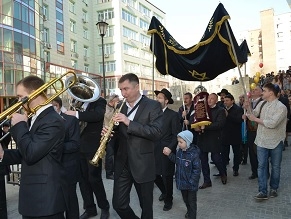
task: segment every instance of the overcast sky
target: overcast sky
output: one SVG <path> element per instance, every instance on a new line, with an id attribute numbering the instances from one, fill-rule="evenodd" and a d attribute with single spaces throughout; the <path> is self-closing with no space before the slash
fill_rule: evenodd
<path id="1" fill-rule="evenodd" d="M 212 0 L 180 0 L 176 1 L 162 0 L 148 0 L 153 4 L 166 13 L 166 28 L 170 33 L 182 46 L 187 47 L 194 45 L 200 40 L 213 13 L 220 2 L 222 3 L 232 19 L 229 22 L 235 34 L 247 30 L 256 29 L 260 27 L 260 11 L 272 8 L 274 9 L 274 14 L 277 15 L 291 11 L 286 0 L 226 0 L 222 1 Z"/>

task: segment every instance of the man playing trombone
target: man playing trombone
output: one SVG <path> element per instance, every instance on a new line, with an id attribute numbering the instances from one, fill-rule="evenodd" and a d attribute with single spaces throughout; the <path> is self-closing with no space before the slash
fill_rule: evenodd
<path id="1" fill-rule="evenodd" d="M 28 124 L 28 118 L 26 114 L 13 113 L 11 120 L 12 126 L 10 130 L 12 136 L 18 148 L 11 150 L 4 150 L 0 145 L 0 161 L 6 165 L 22 163 L 21 174 L 21 181 L 19 193 L 19 211 L 23 219 L 27 219 L 44 217 L 50 219 L 63 219 L 66 208 L 66 199 L 67 195 L 63 168 L 61 162 L 65 133 L 65 128 L 61 117 L 55 111 L 51 104 L 46 103 L 47 99 L 45 95 L 46 90 L 22 105 L 29 113 L 35 111 L 31 119 L 31 124 Z M 37 90 L 44 85 L 44 81 L 36 76 L 31 75 L 18 82 L 16 86 L 16 92 L 19 100 L 23 100 L 28 97 Z"/>

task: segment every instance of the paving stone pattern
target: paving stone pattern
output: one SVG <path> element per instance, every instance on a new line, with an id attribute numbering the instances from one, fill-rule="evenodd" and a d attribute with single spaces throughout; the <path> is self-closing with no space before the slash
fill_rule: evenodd
<path id="1" fill-rule="evenodd" d="M 214 165 L 211 165 L 212 186 L 213 187 L 198 191 L 198 208 L 197 219 L 243 219 L 247 218 L 278 219 L 291 219 L 291 147 L 290 145 L 283 153 L 280 187 L 278 191 L 278 197 L 263 201 L 256 201 L 253 197 L 258 191 L 257 180 L 250 180 L 247 178 L 251 175 L 250 164 L 244 165 L 240 165 L 239 176 L 236 177 L 232 176 L 232 160 L 228 168 L 228 180 L 226 185 L 222 184 L 219 177 L 213 177 L 212 174 L 217 173 L 217 170 Z M 182 200 L 181 192 L 174 187 L 174 193 L 173 208 L 168 212 L 163 211 L 163 202 L 159 202 L 160 191 L 155 186 L 154 191 L 154 218 L 159 219 L 183 219 L 186 212 L 186 208 Z M 8 219 L 22 219 L 17 210 L 18 206 L 18 194 L 19 186 L 6 185 L 8 212 Z M 139 217 L 141 210 L 140 211 L 139 202 L 134 187 L 131 194 L 131 206 Z M 105 178 L 105 174 L 103 173 L 105 188 L 109 202 L 111 203 L 113 186 L 113 181 Z M 110 211 L 110 218 L 115 219 L 119 218 L 111 206 Z M 83 213 L 82 204 L 82 199 L 78 188 L 79 205 L 80 207 L 80 213 Z M 95 218 L 100 218 L 100 209 L 98 209 L 98 214 Z M 201 174 L 200 184 L 204 182 Z"/>

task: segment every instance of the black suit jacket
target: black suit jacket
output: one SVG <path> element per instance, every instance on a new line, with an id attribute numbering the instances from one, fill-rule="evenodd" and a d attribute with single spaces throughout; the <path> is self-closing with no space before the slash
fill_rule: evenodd
<path id="1" fill-rule="evenodd" d="M 35 217 L 46 216 L 55 214 L 64 211 L 66 207 L 65 199 L 67 198 L 66 187 L 67 189 L 66 183 L 64 180 L 64 171 L 61 160 L 63 150 L 65 131 L 64 123 L 59 115 L 55 111 L 53 107 L 49 107 L 39 115 L 30 130 L 26 122 L 20 122 L 13 126 L 10 130 L 18 148 L 13 150 L 5 150 L 3 160 L 3 164 L 12 164 L 21 163 L 21 180 L 19 194 L 19 212 L 21 215 Z"/>
<path id="2" fill-rule="evenodd" d="M 243 123 L 242 117 L 243 113 L 243 109 L 235 104 L 233 104 L 233 106 L 226 112 L 228 112 L 228 116 L 227 114 L 225 125 L 222 131 L 222 141 L 223 145 L 237 145 L 241 144 L 242 140 L 242 131 L 241 133 L 242 127 L 242 121 Z"/>
<path id="3" fill-rule="evenodd" d="M 69 184 L 75 184 L 79 181 L 80 173 L 80 128 L 78 120 L 76 117 L 68 115 L 61 113 L 61 117 L 62 117 L 65 124 L 65 132 L 64 147 L 62 159 L 63 166 L 64 166 L 67 178 Z"/>
<path id="4" fill-rule="evenodd" d="M 166 147 L 170 148 L 173 152 L 174 153 L 176 152 L 177 142 L 177 135 L 181 130 L 181 125 L 179 119 L 178 113 L 168 108 L 166 108 L 166 109 L 163 113 L 163 119 L 162 136 L 160 140 L 156 142 L 155 149 L 156 172 L 157 175 L 174 175 L 175 165 L 168 157 L 169 156 L 164 155 L 163 152 L 164 147 Z"/>
<path id="5" fill-rule="evenodd" d="M 9 134 L 2 140 L 1 144 L 3 148 L 4 149 L 8 149 L 9 144 L 11 141 L 11 134 Z M 7 166 L 0 163 L 0 175 L 8 175 L 10 171 L 10 169 L 8 165 Z M 2 130 L 0 130 L 0 138 L 2 138 L 6 133 Z"/>
<path id="6" fill-rule="evenodd" d="M 79 120 L 87 122 L 87 126 L 86 127 L 83 131 L 81 135 L 80 144 L 80 151 L 83 153 L 92 153 L 96 152 L 99 147 L 99 145 L 101 137 L 101 132 L 103 127 L 103 123 L 106 106 L 106 101 L 104 98 L 100 97 L 97 101 L 89 103 L 89 104 L 84 112 L 79 112 Z"/>
<path id="7" fill-rule="evenodd" d="M 130 123 L 128 127 L 123 123 L 120 123 L 117 133 L 117 138 L 118 146 L 117 153 L 115 157 L 115 171 L 114 176 L 116 180 L 119 177 L 127 163 L 134 179 L 138 183 L 143 183 L 155 180 L 155 167 L 154 146 L 154 142 L 160 138 L 162 133 L 162 124 L 163 114 L 160 103 L 159 103 L 144 96 L 142 101 L 141 101 L 134 118 Z M 125 104 L 120 112 L 127 115 L 127 105 Z"/>

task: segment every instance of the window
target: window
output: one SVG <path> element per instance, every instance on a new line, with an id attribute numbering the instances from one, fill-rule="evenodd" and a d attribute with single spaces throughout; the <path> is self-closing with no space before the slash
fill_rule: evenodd
<path id="1" fill-rule="evenodd" d="M 43 31 L 43 41 L 45 42 L 49 42 L 49 29 L 48 28 L 44 28 Z"/>
<path id="2" fill-rule="evenodd" d="M 139 56 L 138 53 L 138 48 L 135 47 L 131 45 L 127 44 L 123 44 L 123 49 L 125 54 L 137 57 Z"/>
<path id="3" fill-rule="evenodd" d="M 144 45 L 150 45 L 150 37 L 146 36 L 142 34 L 140 34 L 140 38 L 139 41 Z"/>
<path id="4" fill-rule="evenodd" d="M 77 61 L 75 60 L 71 60 L 71 64 L 73 69 L 77 69 Z"/>
<path id="5" fill-rule="evenodd" d="M 89 29 L 85 28 L 83 30 L 83 38 L 88 39 L 88 30 Z"/>
<path id="6" fill-rule="evenodd" d="M 139 10 L 144 16 L 151 17 L 150 14 L 151 13 L 150 9 L 149 9 L 143 5 L 141 4 L 139 4 Z"/>
<path id="7" fill-rule="evenodd" d="M 76 22 L 72 20 L 70 20 L 70 31 L 74 33 L 75 33 L 76 26 Z"/>
<path id="8" fill-rule="evenodd" d="M 142 19 L 140 19 L 140 23 L 139 24 L 140 28 L 145 29 L 143 30 L 148 30 L 149 26 L 149 23 L 145 21 Z"/>
<path id="9" fill-rule="evenodd" d="M 103 37 L 113 37 L 114 35 L 114 27 L 112 26 L 108 26 L 106 33 L 107 34 Z"/>
<path id="10" fill-rule="evenodd" d="M 114 72 L 116 69 L 116 65 L 115 61 L 108 61 L 110 62 L 105 62 L 104 64 L 105 68 L 105 72 Z M 99 73 L 103 73 L 103 67 L 102 63 L 103 62 L 99 63 Z"/>
<path id="11" fill-rule="evenodd" d="M 107 29 L 106 33 L 104 37 L 113 37 L 114 35 L 114 26 L 108 26 Z M 98 33 L 97 38 L 101 38 L 101 37 Z"/>
<path id="12" fill-rule="evenodd" d="M 84 23 L 88 22 L 88 15 L 87 11 L 83 10 L 83 14 L 82 19 Z"/>
<path id="13" fill-rule="evenodd" d="M 113 9 L 107 9 L 109 10 L 99 11 L 97 13 L 98 21 L 102 21 L 112 19 L 114 18 L 114 13 Z"/>
<path id="14" fill-rule="evenodd" d="M 136 9 L 137 7 L 137 5 L 136 0 L 121 0 L 127 5 L 125 6 L 129 6 Z"/>
<path id="15" fill-rule="evenodd" d="M 75 13 L 75 2 L 69 1 L 69 10 L 70 12 Z"/>
<path id="16" fill-rule="evenodd" d="M 77 50 L 77 42 L 73 40 L 71 40 L 71 50 L 72 52 L 76 52 Z"/>
<path id="17" fill-rule="evenodd" d="M 63 11 L 62 11 L 57 8 L 56 13 L 57 17 L 57 21 L 63 22 Z"/>
<path id="18" fill-rule="evenodd" d="M 125 71 L 127 72 L 138 73 L 140 72 L 139 65 L 140 64 L 129 62 L 125 62 Z"/>
<path id="19" fill-rule="evenodd" d="M 127 39 L 137 40 L 137 32 L 134 31 L 130 29 L 123 26 L 123 36 L 129 38 Z"/>
<path id="20" fill-rule="evenodd" d="M 88 47 L 86 46 L 84 46 L 84 57 L 88 57 L 89 53 L 88 52 Z"/>
<path id="21" fill-rule="evenodd" d="M 135 16 L 128 12 L 124 10 L 122 10 L 122 19 L 123 19 L 133 24 L 136 24 L 136 16 Z"/>
<path id="22" fill-rule="evenodd" d="M 114 52 L 114 44 L 104 44 L 104 54 L 113 54 Z M 98 50 L 98 55 L 102 55 L 102 45 L 99 45 Z"/>
<path id="23" fill-rule="evenodd" d="M 45 5 L 44 3 L 43 8 L 43 15 L 45 15 L 48 19 L 48 5 Z"/>
<path id="24" fill-rule="evenodd" d="M 84 72 L 87 72 L 85 73 L 89 72 L 89 65 L 84 65 Z"/>

